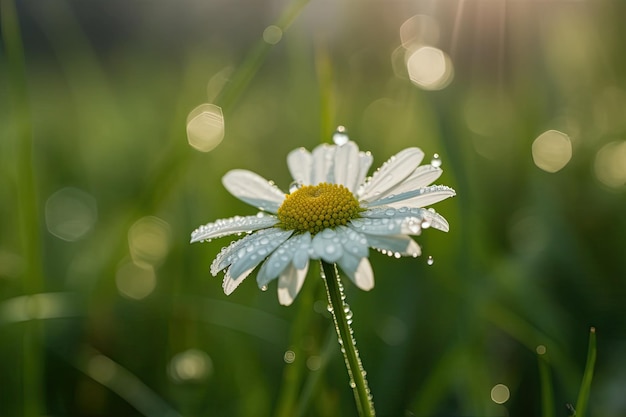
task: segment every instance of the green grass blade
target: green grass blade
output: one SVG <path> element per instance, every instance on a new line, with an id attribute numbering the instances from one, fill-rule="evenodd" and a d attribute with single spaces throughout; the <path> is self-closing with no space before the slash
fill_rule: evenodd
<path id="1" fill-rule="evenodd" d="M 585 417 L 588 405 L 596 359 L 597 355 L 596 344 L 596 332 L 594 327 L 590 328 L 588 351 L 586 364 L 577 400 L 576 405 L 576 417 Z"/>
<path id="2" fill-rule="evenodd" d="M 40 227 L 33 158 L 33 135 L 27 85 L 25 59 L 19 20 L 14 2 L 10 0 L 1 0 L 0 5 L 0 26 L 7 63 L 13 112 L 11 116 L 15 124 L 16 130 L 17 167 L 16 171 L 17 189 L 17 205 L 16 210 L 20 228 L 22 249 L 25 267 L 22 285 L 25 294 L 34 294 L 40 292 L 43 286 L 41 259 Z M 36 319 L 25 323 L 22 345 L 22 356 L 23 416 L 39 417 L 42 413 L 43 402 L 43 386 L 42 375 L 44 366 L 41 345 L 42 340 L 41 325 Z"/>
<path id="3" fill-rule="evenodd" d="M 540 383 L 541 397 L 541 408 L 542 410 L 541 415 L 544 417 L 555 417 L 555 408 L 554 393 L 551 374 L 550 365 L 546 356 L 546 351 L 544 346 L 540 346 L 537 348 Z"/>

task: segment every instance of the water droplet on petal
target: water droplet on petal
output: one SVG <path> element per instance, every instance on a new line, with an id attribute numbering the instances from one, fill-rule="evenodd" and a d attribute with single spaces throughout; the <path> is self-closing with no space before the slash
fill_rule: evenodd
<path id="1" fill-rule="evenodd" d="M 427 259 L 427 263 L 428 265 L 432 265 L 434 264 L 434 260 L 432 256 L 429 255 Z"/>
<path id="2" fill-rule="evenodd" d="M 420 222 L 415 219 L 410 219 L 407 224 L 409 231 L 413 234 L 420 234 L 421 230 L 421 222 Z"/>
<path id="3" fill-rule="evenodd" d="M 439 155 L 440 154 L 435 153 L 432 158 L 431 161 L 431 165 L 434 167 L 441 167 L 442 163 L 442 161 Z"/>
<path id="4" fill-rule="evenodd" d="M 349 139 L 344 126 L 338 126 L 336 130 L 333 135 L 333 142 L 338 146 L 342 146 L 348 143 Z"/>
<path id="5" fill-rule="evenodd" d="M 423 219 L 421 223 L 421 227 L 422 229 L 426 229 L 430 227 L 431 225 L 430 221 L 426 219 Z"/>
<path id="6" fill-rule="evenodd" d="M 267 285 L 263 285 L 261 288 L 261 291 L 267 291 Z"/>
<path id="7" fill-rule="evenodd" d="M 303 184 L 301 182 L 297 181 L 293 181 L 289 186 L 289 192 L 290 194 L 293 193 L 302 187 Z"/>
<path id="8" fill-rule="evenodd" d="M 355 382 L 351 380 L 349 383 L 349 386 L 352 388 L 356 388 L 356 384 Z"/>

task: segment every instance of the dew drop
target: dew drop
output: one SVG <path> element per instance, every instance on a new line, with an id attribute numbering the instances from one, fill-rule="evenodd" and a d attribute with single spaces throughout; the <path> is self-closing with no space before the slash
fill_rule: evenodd
<path id="1" fill-rule="evenodd" d="M 338 146 L 342 146 L 348 143 L 349 139 L 344 126 L 338 126 L 336 130 L 333 135 L 333 142 Z"/>
<path id="2" fill-rule="evenodd" d="M 301 182 L 297 181 L 293 181 L 289 186 L 289 192 L 290 194 L 293 193 L 301 188 L 303 184 Z"/>
<path id="3" fill-rule="evenodd" d="M 421 228 L 423 229 L 427 229 L 431 226 L 431 222 L 429 220 L 425 219 L 423 219 L 421 223 Z"/>
<path id="4" fill-rule="evenodd" d="M 260 287 L 261 291 L 266 291 L 268 290 L 268 286 L 266 285 L 264 285 Z"/>
<path id="5" fill-rule="evenodd" d="M 440 154 L 435 153 L 432 158 L 431 161 L 431 165 L 434 167 L 441 167 L 442 163 L 442 161 L 439 155 Z"/>
<path id="6" fill-rule="evenodd" d="M 432 265 L 434 264 L 434 260 L 432 256 L 429 255 L 427 259 L 427 263 L 428 265 Z"/>
<path id="7" fill-rule="evenodd" d="M 415 219 L 410 219 L 407 224 L 409 231 L 413 234 L 419 234 L 421 231 L 421 223 L 419 222 Z"/>
<path id="8" fill-rule="evenodd" d="M 356 389 L 356 384 L 355 382 L 351 380 L 349 383 L 349 386 L 354 389 L 355 387 Z"/>

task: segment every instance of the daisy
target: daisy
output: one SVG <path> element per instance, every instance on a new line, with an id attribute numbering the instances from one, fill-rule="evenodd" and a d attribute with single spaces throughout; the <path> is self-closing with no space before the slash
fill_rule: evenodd
<path id="1" fill-rule="evenodd" d="M 191 234 L 191 242 L 207 241 L 229 235 L 246 233 L 247 235 L 222 249 L 209 268 L 214 276 L 226 269 L 222 287 L 227 295 L 231 294 L 256 267 L 262 263 L 257 275 L 258 286 L 264 291 L 272 280 L 278 278 L 278 300 L 283 305 L 290 305 L 301 290 L 311 259 L 337 264 L 355 285 L 365 291 L 374 287 L 374 276 L 368 257 L 370 247 L 392 256 L 419 256 L 422 248 L 410 237 L 429 227 L 446 232 L 450 229 L 446 219 L 427 206 L 455 195 L 453 188 L 441 185 L 429 185 L 443 173 L 438 164 L 420 165 L 425 154 L 417 147 L 406 148 L 392 157 L 370 177 L 366 176 L 373 160 L 371 153 L 360 151 L 356 143 L 348 141 L 340 145 L 321 144 L 311 152 L 301 147 L 288 154 L 287 164 L 294 181 L 287 195 L 271 182 L 248 170 L 232 170 L 223 177 L 222 183 L 233 196 L 261 210 L 257 215 L 241 216 L 218 220 L 199 227 Z"/>

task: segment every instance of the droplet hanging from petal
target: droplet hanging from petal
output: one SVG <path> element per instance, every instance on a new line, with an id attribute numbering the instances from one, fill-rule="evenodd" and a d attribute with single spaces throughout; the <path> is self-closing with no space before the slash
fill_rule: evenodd
<path id="1" fill-rule="evenodd" d="M 340 125 L 337 128 L 333 135 L 333 142 L 338 146 L 342 146 L 349 142 L 349 136 L 347 135 L 345 127 Z"/>

